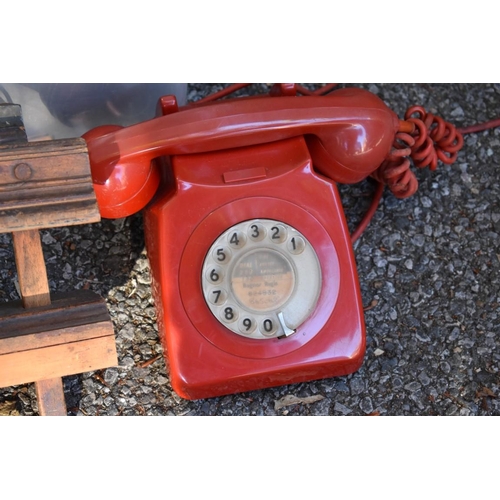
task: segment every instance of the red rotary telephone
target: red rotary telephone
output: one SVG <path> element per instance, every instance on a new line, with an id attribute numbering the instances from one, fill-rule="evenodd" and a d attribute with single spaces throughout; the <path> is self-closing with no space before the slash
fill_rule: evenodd
<path id="1" fill-rule="evenodd" d="M 184 398 L 196 399 L 352 373 L 360 367 L 365 349 L 365 331 L 360 293 L 351 242 L 335 182 L 355 183 L 372 174 L 398 186 L 403 155 L 409 156 L 408 143 L 414 140 L 422 154 L 422 129 L 415 120 L 401 121 L 377 96 L 360 89 L 341 89 L 328 96 L 294 96 L 283 86 L 282 96 L 241 98 L 178 108 L 174 96 L 161 98 L 158 118 L 125 128 L 114 126 L 97 127 L 84 135 L 88 145 L 95 190 L 101 214 L 105 218 L 125 217 L 144 208 L 146 246 L 151 265 L 160 336 L 164 346 L 173 388 Z M 446 133 L 445 140 L 457 147 L 459 141 Z"/>

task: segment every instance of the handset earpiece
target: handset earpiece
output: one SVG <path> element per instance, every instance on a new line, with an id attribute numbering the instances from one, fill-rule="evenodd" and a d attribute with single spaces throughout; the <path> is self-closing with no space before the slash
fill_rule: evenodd
<path id="1" fill-rule="evenodd" d="M 307 134 L 305 138 L 315 169 L 327 177 L 339 183 L 351 184 L 362 181 L 376 170 L 389 154 L 396 134 L 399 128 L 399 120 L 396 114 L 386 106 L 380 98 L 370 92 L 356 88 L 348 88 L 335 91 L 330 98 L 334 98 L 345 106 L 336 108 L 338 125 L 334 127 L 326 127 L 321 133 Z"/>

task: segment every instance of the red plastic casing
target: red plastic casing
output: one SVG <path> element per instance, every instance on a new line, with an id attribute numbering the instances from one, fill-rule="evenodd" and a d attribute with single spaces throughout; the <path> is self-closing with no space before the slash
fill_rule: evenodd
<path id="1" fill-rule="evenodd" d="M 365 335 L 362 304 L 350 239 L 336 185 L 333 181 L 313 171 L 311 156 L 304 137 L 300 136 L 275 142 L 206 153 L 172 156 L 172 170 L 163 167 L 164 175 L 156 196 L 144 211 L 146 244 L 152 271 L 153 291 L 157 312 L 159 329 L 174 390 L 186 399 L 199 399 L 274 386 L 349 374 L 360 368 L 365 350 Z M 319 259 L 322 273 L 322 286 L 316 309 L 292 336 L 280 339 L 254 340 L 237 335 L 226 328 L 212 315 L 204 300 L 201 283 L 202 265 L 207 251 L 218 236 L 234 224 L 255 218 L 280 220 L 301 232 L 313 246 Z"/>

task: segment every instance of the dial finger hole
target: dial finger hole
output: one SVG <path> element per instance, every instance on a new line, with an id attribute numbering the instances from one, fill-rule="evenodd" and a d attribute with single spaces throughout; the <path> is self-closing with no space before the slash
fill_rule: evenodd
<path id="1" fill-rule="evenodd" d="M 238 323 L 238 327 L 241 333 L 248 335 L 254 332 L 256 328 L 257 324 L 257 322 L 253 319 L 247 316 L 244 316 Z"/>
<path id="2" fill-rule="evenodd" d="M 211 303 L 217 306 L 223 305 L 226 301 L 228 296 L 227 291 L 221 288 L 216 288 L 218 289 L 214 289 L 209 292 L 207 297 L 210 303 Z"/>
<path id="3" fill-rule="evenodd" d="M 269 233 L 269 238 L 272 242 L 276 244 L 280 244 L 286 241 L 287 237 L 287 230 L 285 226 L 281 224 L 276 224 L 271 227 Z"/>
<path id="4" fill-rule="evenodd" d="M 260 223 L 256 222 L 256 223 L 250 225 L 248 229 L 248 235 L 251 241 L 252 241 L 256 242 L 261 241 L 266 237 L 267 231 L 264 225 Z"/>
<path id="5" fill-rule="evenodd" d="M 231 258 L 231 252 L 229 248 L 223 247 L 218 247 L 213 250 L 212 254 L 212 258 L 219 264 L 223 265 L 228 264 Z"/>
<path id="6" fill-rule="evenodd" d="M 295 235 L 287 241 L 287 250 L 291 253 L 295 255 L 301 254 L 304 250 L 306 245 L 305 241 L 302 237 Z"/>
<path id="7" fill-rule="evenodd" d="M 222 269 L 218 266 L 213 266 L 208 268 L 205 275 L 207 280 L 211 283 L 214 284 L 218 284 L 222 282 L 224 278 L 224 274 Z"/>
<path id="8" fill-rule="evenodd" d="M 260 323 L 259 328 L 261 334 L 268 337 L 272 336 L 276 333 L 278 325 L 277 321 L 273 319 L 269 318 L 266 318 Z"/>
<path id="9" fill-rule="evenodd" d="M 220 317 L 223 322 L 228 323 L 232 323 L 238 319 L 238 310 L 235 306 L 231 305 L 227 305 L 229 306 L 223 308 L 220 312 Z"/>
<path id="10" fill-rule="evenodd" d="M 238 250 L 242 248 L 243 248 L 246 243 L 246 234 L 239 230 L 237 230 L 229 233 L 227 237 L 228 242 L 230 247 Z"/>

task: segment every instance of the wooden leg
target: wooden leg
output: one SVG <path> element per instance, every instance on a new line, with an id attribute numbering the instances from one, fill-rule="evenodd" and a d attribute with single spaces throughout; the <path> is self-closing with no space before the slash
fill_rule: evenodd
<path id="1" fill-rule="evenodd" d="M 38 230 L 25 230 L 27 231 L 12 232 L 13 236 L 14 250 L 20 289 L 24 307 L 37 307 L 50 304 L 50 295 L 45 264 L 42 249 L 40 235 Z"/>
<path id="2" fill-rule="evenodd" d="M 64 396 L 62 378 L 59 377 L 52 379 L 35 382 L 38 404 L 39 414 L 43 416 L 67 416 L 67 410 Z"/>
<path id="3" fill-rule="evenodd" d="M 50 294 L 40 235 L 37 229 L 13 232 L 14 250 L 20 289 L 24 307 L 27 308 L 44 306 L 50 304 Z M 40 415 L 67 415 L 67 411 L 63 392 L 62 377 L 35 382 Z"/>

